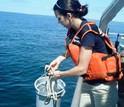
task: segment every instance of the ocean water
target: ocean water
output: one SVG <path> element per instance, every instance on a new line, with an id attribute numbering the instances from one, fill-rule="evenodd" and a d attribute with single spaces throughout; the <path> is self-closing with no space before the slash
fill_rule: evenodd
<path id="1" fill-rule="evenodd" d="M 35 107 L 36 99 L 36 94 L 35 90 L 34 85 L 35 80 L 41 76 L 44 72 L 44 67 L 45 65 L 50 63 L 52 60 L 65 51 L 64 46 L 64 39 L 66 35 L 67 30 L 59 24 L 54 16 L 48 16 L 32 15 L 20 14 L 14 13 L 0 12 L 0 107 Z M 70 106 L 77 79 L 76 77 L 74 78 L 63 78 L 63 80 L 66 84 L 66 93 L 62 99 L 62 107 L 68 107 Z M 123 33 L 124 23 L 120 22 L 114 22 L 109 25 L 111 29 L 110 28 L 111 33 L 112 31 L 116 32 Z M 62 63 L 59 69 L 62 70 L 68 69 L 74 66 L 74 65 L 70 59 L 68 59 L 68 60 Z M 113 37 L 112 40 L 115 41 L 116 37 Z"/>

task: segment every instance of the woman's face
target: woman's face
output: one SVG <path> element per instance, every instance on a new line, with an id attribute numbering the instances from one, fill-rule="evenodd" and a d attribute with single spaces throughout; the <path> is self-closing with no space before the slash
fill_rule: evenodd
<path id="1" fill-rule="evenodd" d="M 59 13 L 59 11 L 55 10 L 57 11 L 54 11 L 56 18 L 57 16 L 58 22 L 59 23 L 68 29 L 72 28 L 71 27 L 71 23 L 68 16 L 64 16 Z"/>

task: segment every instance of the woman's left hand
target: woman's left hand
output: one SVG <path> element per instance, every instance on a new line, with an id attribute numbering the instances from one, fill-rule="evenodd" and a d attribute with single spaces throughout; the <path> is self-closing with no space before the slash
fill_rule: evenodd
<path id="1" fill-rule="evenodd" d="M 62 78 L 61 71 L 55 71 L 54 73 L 53 71 L 51 75 L 53 75 L 53 77 L 58 79 Z"/>

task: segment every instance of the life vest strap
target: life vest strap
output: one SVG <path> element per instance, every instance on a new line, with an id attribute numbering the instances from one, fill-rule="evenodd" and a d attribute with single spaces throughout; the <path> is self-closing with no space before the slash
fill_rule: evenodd
<path id="1" fill-rule="evenodd" d="M 108 60 L 106 59 L 109 58 L 113 56 L 115 57 L 116 61 L 117 68 L 116 66 L 116 69 L 118 70 L 112 73 L 107 73 L 108 77 L 109 76 L 119 77 L 120 72 L 119 69 L 119 59 L 117 53 L 113 53 L 111 54 L 110 54 L 102 58 L 102 61 Z"/>
<path id="2" fill-rule="evenodd" d="M 112 73 L 107 73 L 107 76 L 113 76 L 115 78 L 119 77 L 120 71 L 116 71 Z"/>
<path id="3" fill-rule="evenodd" d="M 117 55 L 117 53 L 111 53 L 113 54 L 108 54 L 108 55 L 102 58 L 102 61 L 106 60 L 106 59 L 111 57 L 114 56 L 115 56 L 116 60 L 118 58 Z"/>

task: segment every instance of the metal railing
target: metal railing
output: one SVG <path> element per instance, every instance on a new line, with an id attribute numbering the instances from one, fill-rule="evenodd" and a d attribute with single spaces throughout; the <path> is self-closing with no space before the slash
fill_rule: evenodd
<path id="1" fill-rule="evenodd" d="M 72 101 L 71 106 L 72 107 L 79 107 L 80 104 L 81 92 L 83 85 L 83 78 L 81 77 L 79 77 L 77 82 L 76 87 Z"/>

